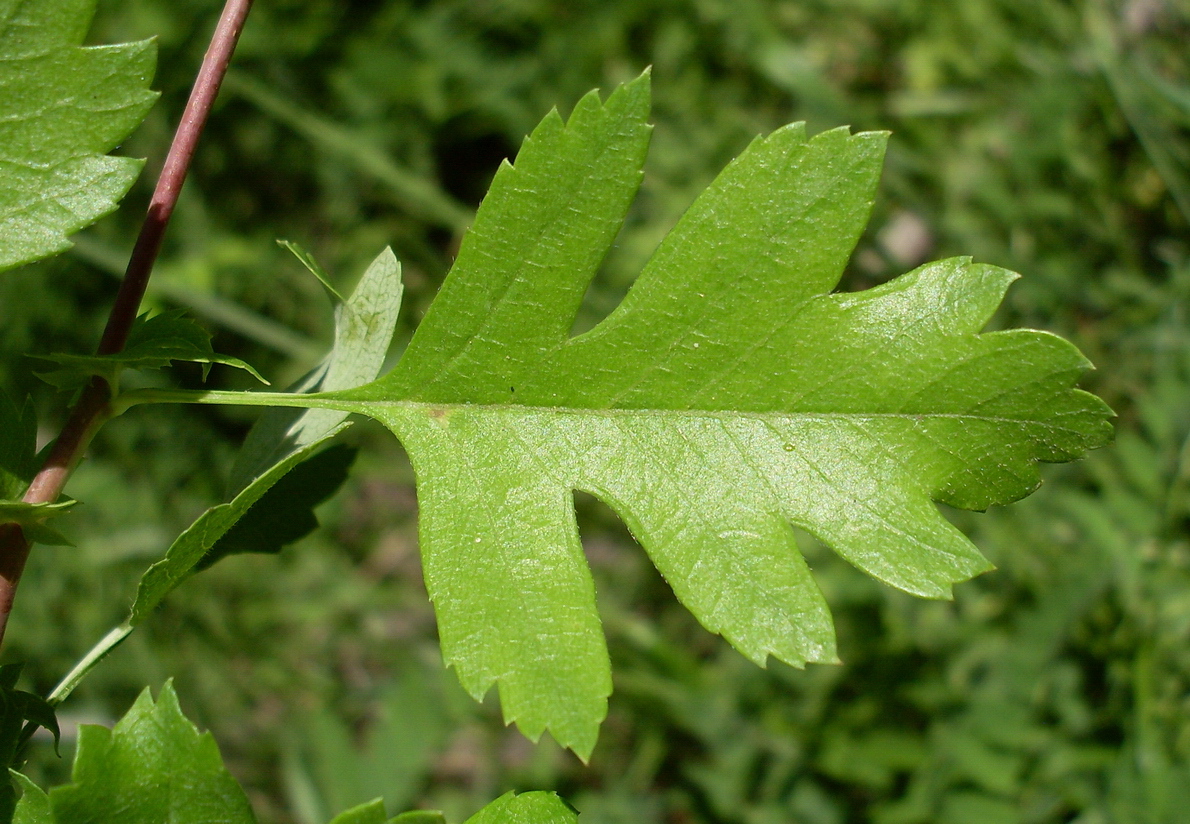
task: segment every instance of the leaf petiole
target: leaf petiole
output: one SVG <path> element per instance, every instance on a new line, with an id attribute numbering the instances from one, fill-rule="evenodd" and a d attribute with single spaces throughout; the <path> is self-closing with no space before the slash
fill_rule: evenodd
<path id="1" fill-rule="evenodd" d="M 313 393 L 263 392 L 250 392 L 207 390 L 194 390 L 159 388 L 147 388 L 124 392 L 111 402 L 114 415 L 118 415 L 135 406 L 146 404 L 185 404 L 228 405 L 330 409 L 348 412 L 361 412 L 359 403 Z"/>

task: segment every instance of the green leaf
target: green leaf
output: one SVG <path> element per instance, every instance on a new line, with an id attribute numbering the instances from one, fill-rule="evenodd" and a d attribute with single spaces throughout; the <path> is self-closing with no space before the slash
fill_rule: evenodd
<path id="1" fill-rule="evenodd" d="M 71 245 L 66 237 L 111 212 L 139 173 L 142 161 L 105 156 L 140 124 L 157 95 L 147 89 L 155 64 L 155 44 L 150 41 L 114 46 L 81 47 L 94 9 L 94 0 L 0 0 L 0 156 L 0 271 L 64 251 Z"/>
<path id="2" fill-rule="evenodd" d="M 9 769 L 20 767 L 24 759 L 23 752 L 30 736 L 37 727 L 44 727 L 53 734 L 56 749 L 60 737 L 58 724 L 53 707 L 44 699 L 34 694 L 15 689 L 23 664 L 7 664 L 0 667 L 0 764 Z M 16 788 L 12 781 L 0 782 L 0 821 L 11 821 L 16 801 Z"/>
<path id="3" fill-rule="evenodd" d="M 574 810 L 555 794 L 550 792 L 530 792 L 517 795 L 510 792 L 492 802 L 466 821 L 465 824 L 575 824 L 577 817 Z"/>
<path id="4" fill-rule="evenodd" d="M 207 378 L 211 365 L 218 363 L 246 370 L 265 385 L 269 384 L 255 369 L 240 359 L 216 354 L 212 349 L 210 335 L 192 319 L 185 316 L 183 310 L 171 310 L 150 318 L 147 314 L 137 317 L 122 352 L 101 356 L 89 356 L 69 354 L 34 355 L 37 359 L 50 361 L 64 368 L 39 374 L 42 379 L 62 389 L 74 389 L 84 384 L 93 376 L 101 376 L 114 387 L 123 369 L 161 369 L 176 361 L 203 363 L 203 380 Z"/>
<path id="5" fill-rule="evenodd" d="M 903 590 L 927 597 L 950 597 L 951 586 L 991 567 L 967 538 L 941 515 L 934 501 L 976 510 L 1018 499 L 1039 485 L 1037 461 L 1068 461 L 1111 439 L 1110 410 L 1093 395 L 1071 388 L 1090 365 L 1072 345 L 1043 331 L 981 332 L 1015 274 L 960 258 L 933 263 L 864 293 L 831 293 L 867 221 L 883 158 L 886 135 L 832 130 L 809 139 L 799 124 L 758 139 L 713 182 L 659 247 L 622 304 L 591 332 L 570 338 L 575 313 L 633 198 L 647 142 L 648 81 L 644 76 L 601 101 L 594 93 L 581 100 L 566 124 L 552 112 L 525 142 L 515 164 L 501 167 L 443 287 L 396 368 L 372 385 L 315 396 L 310 403 L 371 415 L 403 441 L 417 474 L 422 561 L 446 659 L 476 698 L 497 683 L 506 717 L 534 739 L 544 730 L 585 758 L 590 755 L 611 688 L 610 667 L 596 610 L 594 587 L 576 530 L 572 489 L 593 493 L 617 511 L 681 600 L 701 622 L 760 665 L 771 655 L 794 666 L 837 658 L 830 613 L 794 540 L 793 524 L 815 535 L 858 568 Z"/>
<path id="6" fill-rule="evenodd" d="M 321 364 L 288 391 L 306 393 L 356 387 L 374 380 L 381 370 L 396 326 L 403 293 L 400 264 L 387 247 L 369 266 L 350 297 L 335 308 L 335 335 L 331 351 Z M 229 490 L 233 495 L 243 490 L 257 477 L 296 449 L 323 440 L 348 417 L 348 413 L 320 409 L 298 410 L 275 408 L 265 412 L 248 436 L 231 472 Z"/>
<path id="7" fill-rule="evenodd" d="M 13 824 L 56 824 L 49 797 L 44 791 L 24 775 L 10 769 L 9 775 L 17 784 L 21 790 L 22 795 L 17 803 L 13 819 Z"/>
<path id="8" fill-rule="evenodd" d="M 36 445 L 37 423 L 32 403 L 27 399 L 20 408 L 4 391 L 0 389 L 0 499 L 16 500 L 24 493 L 36 470 Z"/>
<path id="9" fill-rule="evenodd" d="M 208 509 L 172 543 L 162 560 L 152 565 L 141 578 L 128 622 L 134 627 L 142 623 L 170 592 L 193 574 L 233 551 L 278 551 L 283 544 L 307 534 L 317 523 L 310 509 L 334 491 L 338 484 L 329 479 L 312 478 L 317 488 L 302 488 L 300 483 L 311 480 L 306 472 L 298 482 L 291 482 L 283 488 L 291 494 L 296 487 L 301 499 L 282 496 L 266 498 L 266 494 L 293 470 L 311 458 L 322 456 L 340 484 L 355 451 L 338 446 L 319 454 L 325 447 L 324 441 L 318 441 L 294 452 L 260 476 L 247 488 L 230 501 Z M 265 543 L 252 546 L 251 539 L 261 535 L 260 526 L 284 521 L 287 516 L 294 521 L 295 527 L 281 535 L 264 535 Z M 232 529 L 245 517 L 250 525 L 236 534 Z M 345 423 L 328 435 L 328 440 L 347 427 Z M 312 468 L 315 475 L 324 465 L 317 462 Z M 249 518 L 259 501 L 263 509 Z"/>
<path id="10" fill-rule="evenodd" d="M 387 824 L 446 824 L 445 816 L 440 811 L 429 811 L 419 810 L 417 811 L 411 811 L 400 814 L 391 819 Z"/>
<path id="11" fill-rule="evenodd" d="M 312 509 L 335 492 L 345 478 L 356 451 L 342 446 L 327 447 L 328 442 L 350 426 L 347 413 L 328 410 L 276 410 L 265 413 L 249 435 L 232 471 L 230 500 L 205 511 L 168 549 L 163 559 L 148 569 L 140 582 L 128 623 L 139 625 L 163 599 L 187 577 L 233 552 L 274 552 L 308 534 L 318 525 Z M 380 372 L 395 327 L 401 299 L 400 266 L 388 248 L 371 264 L 350 298 L 336 309 L 335 343 L 324 363 L 299 384 L 295 391 L 352 387 L 373 379 Z"/>
<path id="12" fill-rule="evenodd" d="M 329 824 L 446 824 L 445 818 L 441 812 L 435 811 L 412 811 L 400 814 L 390 819 L 386 813 L 383 800 L 378 798 L 345 811 L 334 818 Z"/>
<path id="13" fill-rule="evenodd" d="M 324 288 L 332 300 L 337 304 L 343 303 L 344 299 L 331 282 L 328 275 L 310 252 L 294 242 L 278 238 L 277 244 L 291 253 L 319 282 Z"/>
<path id="14" fill-rule="evenodd" d="M 337 444 L 321 449 L 300 450 L 302 459 L 277 480 L 209 549 L 195 568 L 199 572 L 230 554 L 254 552 L 259 553 L 275 553 L 313 532 L 319 526 L 313 510 L 337 491 L 346 479 L 357 453 L 355 448 Z M 325 442 L 320 440 L 316 446 L 323 447 Z"/>
<path id="15" fill-rule="evenodd" d="M 382 798 L 378 798 L 354 807 L 339 814 L 329 824 L 385 824 L 389 821 Z"/>
<path id="16" fill-rule="evenodd" d="M 46 522 L 49 518 L 63 513 L 75 505 L 77 501 L 64 501 L 56 503 L 26 503 L 21 501 L 1 500 L 0 505 L 0 523 L 15 523 L 20 525 L 25 535 L 30 541 L 53 546 L 73 546 L 72 542 L 56 530 L 48 526 Z"/>
<path id="17" fill-rule="evenodd" d="M 17 807 L 16 821 L 73 824 L 199 824 L 217 821 L 226 824 L 249 824 L 256 821 L 244 792 L 223 766 L 216 744 L 209 733 L 201 733 L 182 715 L 172 684 L 165 684 L 156 703 L 146 689 L 125 716 L 111 729 L 89 725 L 81 726 L 71 784 L 51 789 L 47 812 L 44 797 L 28 781 L 21 782 L 25 792 Z"/>

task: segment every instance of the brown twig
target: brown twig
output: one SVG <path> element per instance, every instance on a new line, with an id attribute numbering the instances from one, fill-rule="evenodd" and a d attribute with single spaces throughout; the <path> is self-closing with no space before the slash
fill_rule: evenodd
<path id="1" fill-rule="evenodd" d="M 253 0 L 227 0 L 210 42 L 164 164 L 97 351 L 101 356 L 122 351 L 129 335 L 201 133 L 225 75 Z M 29 503 L 46 503 L 56 501 L 90 440 L 107 415 L 111 389 L 103 379 L 95 378 L 82 392 L 44 464 L 22 499 Z M 19 526 L 0 524 L 0 641 L 1 643 L 30 547 Z"/>

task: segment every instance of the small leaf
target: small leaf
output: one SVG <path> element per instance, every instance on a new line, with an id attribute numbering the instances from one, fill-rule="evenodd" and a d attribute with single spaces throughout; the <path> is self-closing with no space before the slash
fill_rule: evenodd
<path id="1" fill-rule="evenodd" d="M 324 448 L 326 441 L 347 427 L 342 424 L 325 438 L 296 451 L 262 475 L 231 501 L 208 509 L 184 532 L 170 546 L 162 560 L 152 565 L 141 578 L 128 622 L 134 627 L 142 623 L 169 593 L 195 572 L 211 563 L 226 554 L 234 546 L 244 547 L 244 540 L 253 533 L 251 529 L 223 546 L 225 551 L 217 552 L 217 548 L 240 519 L 248 515 L 259 501 L 292 470 Z M 279 515 L 275 511 L 257 516 L 256 524 L 273 522 Z M 267 536 L 273 552 L 281 547 L 279 536 Z M 318 503 L 326 496 L 316 493 L 306 497 L 307 503 Z M 304 519 L 314 519 L 309 512 L 299 515 Z M 334 462 L 340 466 L 343 458 L 335 457 Z M 282 506 L 292 506 L 292 502 L 283 500 Z"/>
<path id="2" fill-rule="evenodd" d="M 3 704 L 0 722 L 0 761 L 10 766 L 20 766 L 15 763 L 21 743 L 20 737 L 27 722 L 32 723 L 33 727 L 43 727 L 52 734 L 57 748 L 60 736 L 55 710 L 45 699 L 35 694 L 16 689 L 16 684 L 24 665 L 20 663 L 0 665 L 0 700 Z"/>
<path id="3" fill-rule="evenodd" d="M 55 821 L 64 824 L 211 824 L 250 824 L 256 820 L 244 792 L 223 765 L 218 749 L 210 733 L 201 733 L 181 712 L 172 685 L 167 682 L 155 703 L 147 688 L 113 729 L 88 725 L 81 726 L 71 784 L 55 788 L 48 793 Z"/>
<path id="4" fill-rule="evenodd" d="M 296 243 L 288 240 L 278 239 L 277 244 L 288 251 L 319 281 L 333 301 L 337 304 L 343 303 L 344 299 L 331 282 L 327 274 L 311 253 Z"/>
<path id="5" fill-rule="evenodd" d="M 0 271 L 64 251 L 71 246 L 66 237 L 112 211 L 138 175 L 142 161 L 105 155 L 138 127 L 157 95 L 147 89 L 155 65 L 155 44 L 150 41 L 113 46 L 81 47 L 93 14 L 94 0 L 41 0 L 6 4 L 0 15 L 0 63 L 10 81 L 0 85 Z"/>
<path id="6" fill-rule="evenodd" d="M 305 393 L 356 387 L 374 380 L 381 370 L 396 327 L 403 292 L 400 263 L 387 247 L 369 266 L 350 298 L 335 308 L 335 334 L 332 348 L 323 363 L 288 391 Z M 299 410 L 275 408 L 265 412 L 249 434 L 233 466 L 229 483 L 229 497 L 242 491 L 257 477 L 296 449 L 323 439 L 348 417 L 348 413 L 322 409 Z"/>
<path id="7" fill-rule="evenodd" d="M 16 805 L 15 813 L 12 819 L 13 824 L 57 824 L 53 814 L 49 796 L 44 791 L 28 778 L 22 774 L 10 769 L 9 774 L 12 780 L 17 784 L 21 791 L 21 796 Z"/>
<path id="8" fill-rule="evenodd" d="M 345 478 L 355 451 L 341 446 L 326 448 L 330 440 L 349 427 L 348 414 L 331 410 L 274 410 L 267 411 L 250 433 L 232 471 L 230 501 L 206 510 L 170 547 L 163 558 L 142 576 L 128 622 L 134 627 L 143 621 L 162 600 L 187 577 L 230 553 L 249 551 L 274 552 L 309 533 L 318 524 L 311 509 L 334 493 Z M 324 363 L 299 384 L 295 391 L 356 386 L 375 378 L 382 368 L 395 326 L 401 298 L 400 266 L 388 248 L 369 267 L 350 298 L 336 309 L 335 343 Z"/>
<path id="9" fill-rule="evenodd" d="M 147 314 L 137 318 L 122 352 L 101 356 L 89 356 L 69 354 L 34 355 L 37 359 L 50 361 L 65 368 L 38 374 L 43 380 L 62 389 L 74 389 L 84 384 L 93 376 L 101 376 L 111 385 L 116 385 L 120 374 L 125 368 L 140 369 L 161 369 L 176 361 L 203 363 L 203 380 L 207 377 L 211 365 L 218 363 L 247 371 L 264 384 L 269 384 L 255 369 L 240 359 L 216 354 L 211 347 L 210 335 L 192 319 L 185 316 L 183 310 L 172 310 L 150 318 Z"/>
<path id="10" fill-rule="evenodd" d="M 0 500 L 0 523 L 15 523 L 21 526 L 26 538 L 34 542 L 54 546 L 74 546 L 69 540 L 56 530 L 48 526 L 46 522 L 49 518 L 62 514 L 78 502 L 70 500 L 54 503 L 27 503 L 20 501 Z"/>
<path id="11" fill-rule="evenodd" d="M 329 824 L 385 824 L 389 821 L 382 798 L 378 798 L 356 806 L 337 815 Z"/>
<path id="12" fill-rule="evenodd" d="M 56 750 L 59 740 L 59 729 L 54 709 L 42 697 L 14 688 L 22 669 L 22 664 L 7 664 L 0 667 L 0 764 L 10 771 L 23 766 L 25 746 L 36 727 L 44 727 L 53 734 Z M 0 782 L 0 821 L 10 821 L 17 801 L 16 788 L 12 781 Z"/>
<path id="13" fill-rule="evenodd" d="M 446 819 L 442 812 L 438 811 L 411 811 L 400 814 L 389 820 L 388 824 L 446 824 Z"/>
<path id="14" fill-rule="evenodd" d="M 0 389 L 0 500 L 16 500 L 24 493 L 36 470 L 36 445 L 37 423 L 32 403 L 28 399 L 19 408 L 4 391 Z"/>
<path id="15" fill-rule="evenodd" d="M 324 449 L 294 466 L 263 494 L 210 548 L 194 570 L 201 571 L 229 554 L 246 553 L 275 553 L 313 532 L 319 526 L 313 510 L 337 491 L 346 479 L 357 453 L 356 449 L 339 444 Z"/>
<path id="16" fill-rule="evenodd" d="M 465 824 L 575 824 L 578 818 L 573 809 L 555 794 L 551 792 L 530 792 L 517 795 L 510 792 L 492 802 L 466 821 Z"/>

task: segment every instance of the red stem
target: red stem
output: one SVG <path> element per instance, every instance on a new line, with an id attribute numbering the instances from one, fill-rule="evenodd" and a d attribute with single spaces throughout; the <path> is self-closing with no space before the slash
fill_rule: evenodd
<path id="1" fill-rule="evenodd" d="M 164 164 L 97 351 L 101 356 L 122 351 L 135 319 L 201 133 L 225 75 L 253 0 L 227 0 L 210 42 Z M 107 415 L 111 388 L 99 377 L 86 386 L 43 465 L 22 499 L 29 503 L 50 503 L 57 499 L 91 439 Z M 31 547 L 18 526 L 0 524 L 0 643 L 3 639 L 19 581 Z"/>

